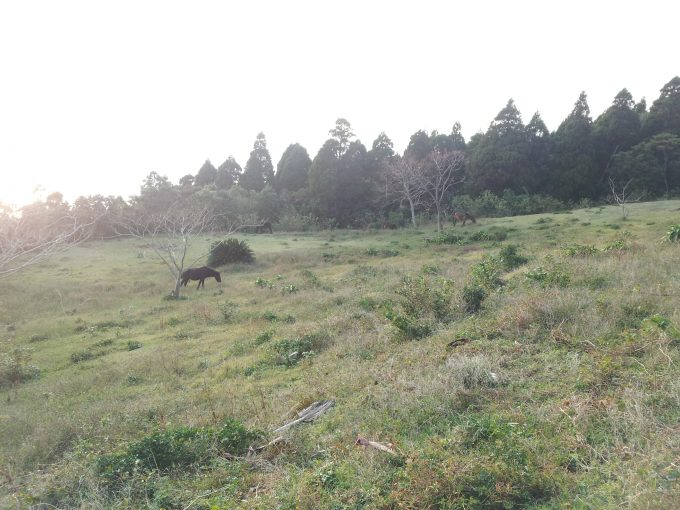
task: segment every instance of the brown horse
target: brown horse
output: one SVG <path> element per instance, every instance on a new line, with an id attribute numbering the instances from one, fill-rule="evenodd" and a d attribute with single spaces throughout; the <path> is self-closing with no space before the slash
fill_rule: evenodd
<path id="1" fill-rule="evenodd" d="M 454 227 L 459 221 L 462 222 L 462 226 L 465 226 L 466 221 L 469 220 L 473 223 L 476 223 L 476 218 L 472 215 L 466 212 L 454 212 L 452 216 L 452 220 Z"/>
<path id="2" fill-rule="evenodd" d="M 394 223 L 388 221 L 384 221 L 382 225 L 382 229 L 397 229 L 397 225 Z"/>
<path id="3" fill-rule="evenodd" d="M 206 266 L 198 268 L 190 268 L 184 271 L 181 276 L 181 285 L 186 286 L 189 280 L 193 280 L 194 281 L 199 280 L 197 288 L 198 290 L 202 285 L 204 288 L 204 282 L 206 278 L 213 277 L 215 278 L 217 282 L 221 282 L 221 278 L 220 273 Z"/>

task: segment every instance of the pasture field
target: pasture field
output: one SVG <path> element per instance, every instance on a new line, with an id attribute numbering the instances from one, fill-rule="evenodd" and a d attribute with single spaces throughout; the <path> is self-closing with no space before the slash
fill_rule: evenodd
<path id="1" fill-rule="evenodd" d="M 3 281 L 0 287 L 0 508 L 356 509 L 677 508 L 680 496 L 680 245 L 661 241 L 669 226 L 680 223 L 680 200 L 630 204 L 630 217 L 624 221 L 617 207 L 600 207 L 553 214 L 487 219 L 437 235 L 432 226 L 391 231 L 332 231 L 243 236 L 256 254 L 255 263 L 221 267 L 222 284 L 210 278 L 199 292 L 191 282 L 180 301 L 164 299 L 174 285 L 167 270 L 139 240 L 92 241 Z M 333 399 L 334 406 L 314 422 L 298 425 L 279 435 L 272 432 L 316 400 Z M 391 445 L 392 453 L 354 444 L 358 437 Z M 193 246 L 190 258 L 204 254 L 215 237 L 202 237 Z"/>

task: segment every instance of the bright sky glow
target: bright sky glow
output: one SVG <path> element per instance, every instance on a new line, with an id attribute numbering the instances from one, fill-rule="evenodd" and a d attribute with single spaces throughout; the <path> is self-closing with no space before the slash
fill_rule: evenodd
<path id="1" fill-rule="evenodd" d="M 593 118 L 602 112 L 621 88 L 627 87 L 637 101 L 644 95 L 650 105 L 663 85 L 680 72 L 677 27 L 680 5 L 677 1 L 614 2 L 596 1 L 342 1 L 175 2 L 171 1 L 6 1 L 0 2 L 0 201 L 21 204 L 34 199 L 33 189 L 41 185 L 41 195 L 60 190 L 70 201 L 82 194 L 128 195 L 137 193 L 144 177 L 153 169 L 176 182 L 183 175 L 196 172 L 207 158 L 217 166 L 232 154 L 243 167 L 259 130 L 265 133 L 275 166 L 287 144 L 300 142 L 313 158 L 338 117 L 346 117 L 367 148 L 382 130 L 392 138 L 396 150 L 403 151 L 411 134 L 420 129 L 449 132 L 455 120 L 460 121 L 466 138 L 485 128 L 512 96 L 526 123 L 537 109 L 552 132 L 565 117 L 583 89 L 587 92 Z"/>

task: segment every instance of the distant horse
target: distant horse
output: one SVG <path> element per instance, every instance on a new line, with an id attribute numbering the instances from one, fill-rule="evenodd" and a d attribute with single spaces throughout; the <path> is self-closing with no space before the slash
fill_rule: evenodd
<path id="1" fill-rule="evenodd" d="M 388 221 L 384 221 L 382 225 L 382 229 L 397 229 L 397 225 L 394 223 Z"/>
<path id="2" fill-rule="evenodd" d="M 198 268 L 190 268 L 184 271 L 181 276 L 181 285 L 186 287 L 189 280 L 199 280 L 197 288 L 198 290 L 202 285 L 204 288 L 204 282 L 206 278 L 213 277 L 215 278 L 217 282 L 221 282 L 221 278 L 220 273 L 206 266 Z"/>
<path id="3" fill-rule="evenodd" d="M 257 234 L 264 233 L 268 230 L 270 234 L 273 234 L 272 224 L 268 221 L 263 221 L 260 225 L 256 226 L 255 233 Z"/>
<path id="4" fill-rule="evenodd" d="M 476 218 L 472 215 L 466 212 L 454 212 L 452 216 L 452 220 L 454 227 L 459 221 L 462 222 L 462 226 L 465 226 L 466 221 L 469 220 L 473 223 L 476 223 Z"/>

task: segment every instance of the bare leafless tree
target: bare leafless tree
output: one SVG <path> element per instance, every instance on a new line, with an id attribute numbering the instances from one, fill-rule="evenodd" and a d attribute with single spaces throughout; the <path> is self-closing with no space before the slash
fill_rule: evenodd
<path id="1" fill-rule="evenodd" d="M 189 249 L 196 238 L 204 233 L 213 229 L 215 222 L 215 217 L 209 208 L 176 204 L 161 212 L 151 213 L 140 211 L 131 211 L 116 220 L 116 231 L 121 235 L 134 237 L 144 241 L 164 264 L 170 273 L 174 283 L 174 289 L 171 294 L 175 298 L 180 298 L 181 282 L 181 276 L 186 266 L 186 260 Z"/>
<path id="2" fill-rule="evenodd" d="M 420 202 L 423 192 L 423 188 L 420 184 L 424 165 L 422 162 L 413 158 L 396 156 L 388 161 L 385 165 L 384 170 L 385 174 L 386 194 L 388 197 L 397 197 L 401 203 L 408 202 L 410 210 L 412 225 L 416 226 L 415 208 Z"/>
<path id="3" fill-rule="evenodd" d="M 637 202 L 643 198 L 644 193 L 631 194 L 628 189 L 633 179 L 629 179 L 623 187 L 617 187 L 615 180 L 611 177 L 609 178 L 610 190 L 610 199 L 619 206 L 622 208 L 622 215 L 624 220 L 628 218 L 629 212 L 627 205 L 631 203 Z"/>
<path id="4" fill-rule="evenodd" d="M 454 186 L 464 181 L 463 168 L 465 154 L 461 151 L 441 151 L 434 148 L 426 160 L 423 170 L 417 173 L 416 186 L 420 197 L 430 205 L 435 207 L 437 218 L 437 230 L 441 231 L 442 204 L 446 196 Z"/>
<path id="5" fill-rule="evenodd" d="M 79 222 L 76 217 L 67 212 L 51 218 L 46 221 L 34 221 L 34 218 L 28 218 L 8 209 L 3 209 L 0 213 L 0 279 L 34 265 L 57 253 L 64 251 L 89 238 L 94 222 L 88 223 Z"/>

